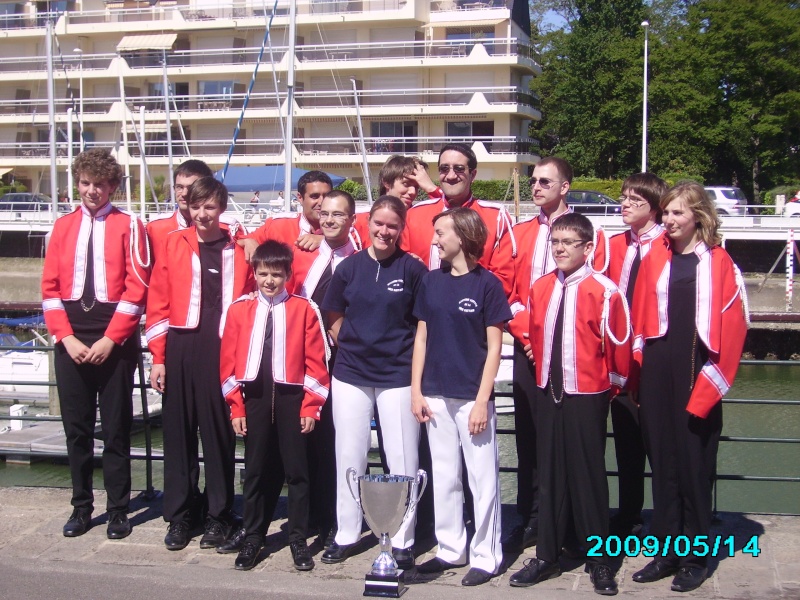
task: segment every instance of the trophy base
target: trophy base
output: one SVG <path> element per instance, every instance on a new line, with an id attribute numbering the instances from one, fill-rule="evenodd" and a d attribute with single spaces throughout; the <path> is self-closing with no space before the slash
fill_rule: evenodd
<path id="1" fill-rule="evenodd" d="M 365 587 L 363 596 L 373 597 L 398 598 L 402 596 L 407 590 L 404 581 L 404 571 L 399 569 L 395 574 L 389 575 L 382 575 L 370 573 L 366 574 L 365 579 Z"/>

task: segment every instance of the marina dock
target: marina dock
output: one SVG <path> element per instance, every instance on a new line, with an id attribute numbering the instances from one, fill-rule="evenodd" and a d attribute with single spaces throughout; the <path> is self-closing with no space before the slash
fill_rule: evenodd
<path id="1" fill-rule="evenodd" d="M 127 539 L 111 541 L 105 535 L 105 494 L 96 491 L 93 527 L 80 538 L 64 538 L 60 530 L 71 512 L 67 488 L 0 488 L 0 596 L 5 600 L 27 600 L 31 598 L 128 600 L 132 598 L 169 598 L 173 600 L 215 600 L 239 597 L 295 599 L 308 598 L 356 598 L 362 595 L 364 576 L 378 552 L 376 539 L 366 532 L 361 541 L 364 551 L 335 566 L 322 564 L 319 540 L 311 546 L 317 563 L 313 572 L 295 572 L 282 526 L 285 521 L 285 505 L 279 506 L 284 518 L 272 522 L 258 565 L 249 573 L 233 570 L 234 555 L 221 555 L 211 550 L 199 550 L 199 533 L 185 550 L 170 553 L 162 546 L 166 527 L 162 519 L 160 499 L 149 502 L 140 496 L 131 503 L 132 534 Z M 710 560 L 710 578 L 687 597 L 715 599 L 800 599 L 800 517 L 722 513 L 712 529 L 712 536 L 734 536 L 736 553 L 729 557 L 727 549 Z M 507 580 L 531 554 L 506 556 L 506 570 L 484 586 L 466 589 L 459 584 L 468 567 L 454 569 L 431 581 L 408 571 L 406 600 L 493 598 L 597 598 L 581 562 L 562 560 L 563 575 L 528 589 L 511 588 Z M 650 560 L 642 555 L 616 560 L 619 598 L 677 598 L 682 596 L 670 590 L 670 578 L 651 584 L 641 585 L 631 581 L 631 575 Z M 417 542 L 417 565 L 435 555 L 434 541 Z M 743 546 L 756 535 L 759 556 L 742 553 Z M 503 506 L 505 530 L 514 522 L 513 507 Z"/>

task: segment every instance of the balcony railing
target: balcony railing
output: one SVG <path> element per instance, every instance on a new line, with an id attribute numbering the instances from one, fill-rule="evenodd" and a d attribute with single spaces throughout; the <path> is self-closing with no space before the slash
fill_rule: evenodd
<path id="1" fill-rule="evenodd" d="M 478 94 L 482 94 L 490 105 L 521 105 L 539 109 L 539 100 L 534 94 L 509 86 L 501 87 L 362 90 L 357 91 L 361 108 L 372 108 L 406 106 L 411 107 L 424 106 L 439 107 L 467 106 Z M 172 98 L 182 118 L 192 117 L 183 111 L 201 111 L 239 110 L 244 106 L 245 94 L 227 94 L 223 95 L 177 95 Z M 295 92 L 295 102 L 300 109 L 333 109 L 354 107 L 353 91 L 349 90 L 307 91 Z M 40 115 L 45 119 L 48 109 L 46 99 L 30 100 L 0 100 L 0 115 Z M 248 110 L 278 110 L 287 98 L 283 90 L 277 97 L 274 93 L 252 93 L 248 102 Z M 84 115 L 107 115 L 118 98 L 99 98 L 85 97 L 83 103 Z M 126 100 L 131 109 L 136 110 L 143 105 L 148 112 L 163 111 L 164 101 L 162 96 L 128 96 Z M 76 89 L 76 99 L 59 99 L 55 101 L 56 115 L 64 115 L 69 107 L 77 113 L 79 102 Z"/>
<path id="2" fill-rule="evenodd" d="M 514 38 L 493 38 L 477 40 L 445 40 L 429 42 L 419 41 L 325 45 L 303 45 L 296 48 L 296 57 L 300 64 L 363 61 L 376 61 L 411 58 L 463 59 L 471 54 L 476 47 L 482 47 L 490 57 L 521 57 L 539 64 L 538 57 L 532 48 Z M 208 50 L 173 50 L 166 53 L 167 66 L 172 67 L 246 66 L 248 71 L 255 63 L 261 48 L 232 48 Z M 0 58 L 0 73 L 28 73 L 40 71 L 43 75 L 46 70 L 46 60 L 44 56 Z M 123 53 L 130 69 L 153 68 L 162 68 L 163 56 L 162 51 L 146 51 L 133 53 Z M 108 69 L 117 53 L 83 55 L 83 71 Z M 81 56 L 64 55 L 56 58 L 55 65 L 56 70 L 65 70 L 73 75 L 80 70 Z M 283 61 L 288 48 L 284 46 L 273 47 L 275 64 Z"/>
<path id="3" fill-rule="evenodd" d="M 397 153 L 414 154 L 437 153 L 444 144 L 456 142 L 472 145 L 480 142 L 491 155 L 538 154 L 539 140 L 509 136 L 460 136 L 456 137 L 365 137 L 366 155 L 383 157 Z M 338 138 L 308 138 L 294 140 L 294 147 L 300 157 L 314 157 L 316 161 L 325 156 L 348 155 L 360 155 L 360 144 L 357 137 Z M 234 150 L 233 157 L 259 157 L 259 161 L 276 163 L 286 147 L 282 139 L 266 138 L 238 140 Z M 173 156 L 211 157 L 227 155 L 230 143 L 229 139 L 206 140 L 187 140 L 189 155 L 181 140 L 173 140 Z M 33 158 L 49 162 L 49 144 L 45 142 L 25 143 L 0 143 L 0 157 Z M 163 140 L 148 140 L 145 145 L 145 157 L 168 156 L 168 142 Z M 112 142 L 99 140 L 86 142 L 86 147 L 108 147 Z M 68 148 L 66 143 L 58 143 L 58 157 L 66 158 Z M 139 147 L 132 142 L 129 146 L 131 156 L 140 157 Z M 73 152 L 76 156 L 79 151 L 79 142 L 74 142 Z"/>
<path id="4" fill-rule="evenodd" d="M 280 0 L 275 8 L 272 1 L 268 2 L 265 8 L 233 3 L 217 8 L 209 7 L 200 8 L 189 6 L 188 2 L 175 6 L 161 6 L 155 3 L 152 7 L 131 9 L 121 8 L 102 10 L 51 12 L 8 14 L 0 15 L 0 30 L 42 28 L 48 20 L 56 21 L 63 16 L 66 20 L 66 24 L 82 25 L 163 21 L 181 18 L 186 21 L 204 21 L 222 19 L 233 20 L 270 18 L 273 14 L 277 17 L 289 17 L 289 0 Z M 408 0 L 295 0 L 297 4 L 297 15 L 301 17 L 311 15 L 361 14 L 382 11 L 395 11 L 405 7 Z M 501 0 L 490 1 L 484 4 L 502 4 Z"/>

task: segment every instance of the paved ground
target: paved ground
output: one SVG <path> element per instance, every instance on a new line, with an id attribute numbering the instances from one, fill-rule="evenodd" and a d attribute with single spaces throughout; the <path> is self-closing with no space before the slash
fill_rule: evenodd
<path id="1" fill-rule="evenodd" d="M 65 539 L 60 531 L 70 512 L 68 490 L 47 488 L 0 488 L 0 598 L 6 600 L 45 598 L 52 600 L 82 599 L 125 600 L 133 598 L 167 598 L 171 600 L 216 600 L 247 595 L 271 598 L 357 598 L 363 592 L 363 577 L 377 553 L 376 541 L 369 535 L 362 541 L 365 551 L 338 565 L 323 565 L 319 560 L 322 551 L 317 542 L 312 548 L 317 558 L 317 566 L 310 574 L 294 571 L 280 520 L 273 523 L 258 565 L 250 573 L 233 570 L 234 555 L 222 555 L 199 549 L 197 536 L 185 550 L 171 553 L 162 547 L 165 530 L 159 500 L 149 503 L 138 497 L 131 505 L 133 532 L 126 540 L 110 541 L 105 536 L 105 513 L 96 509 L 92 529 L 81 538 Z M 686 596 L 700 598 L 800 598 L 800 518 L 733 514 L 722 514 L 712 534 L 735 537 L 736 555 L 712 560 L 712 576 L 700 589 Z M 410 585 L 406 598 L 445 600 L 496 597 L 506 593 L 508 598 L 593 598 L 592 585 L 579 562 L 561 562 L 566 571 L 562 576 L 529 589 L 510 588 L 508 576 L 522 566 L 523 557 L 511 556 L 509 570 L 480 588 L 463 588 L 459 583 L 467 568 L 455 569 L 436 580 Z M 645 586 L 631 582 L 631 574 L 649 561 L 641 556 L 622 560 L 617 577 L 620 584 L 620 597 L 641 598 L 674 598 L 669 579 Z M 740 551 L 755 534 L 761 553 L 755 558 Z M 434 555 L 429 542 L 417 560 L 418 564 Z M 105 496 L 98 492 L 95 504 L 104 507 Z"/>

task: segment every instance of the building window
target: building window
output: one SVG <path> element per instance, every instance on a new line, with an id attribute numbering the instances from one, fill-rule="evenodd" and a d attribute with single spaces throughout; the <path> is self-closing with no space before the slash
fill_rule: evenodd
<path id="1" fill-rule="evenodd" d="M 373 151 L 379 153 L 390 153 L 411 154 L 417 152 L 418 144 L 418 127 L 416 121 L 404 121 L 402 122 L 372 122 L 370 128 L 370 136 L 372 139 Z"/>

